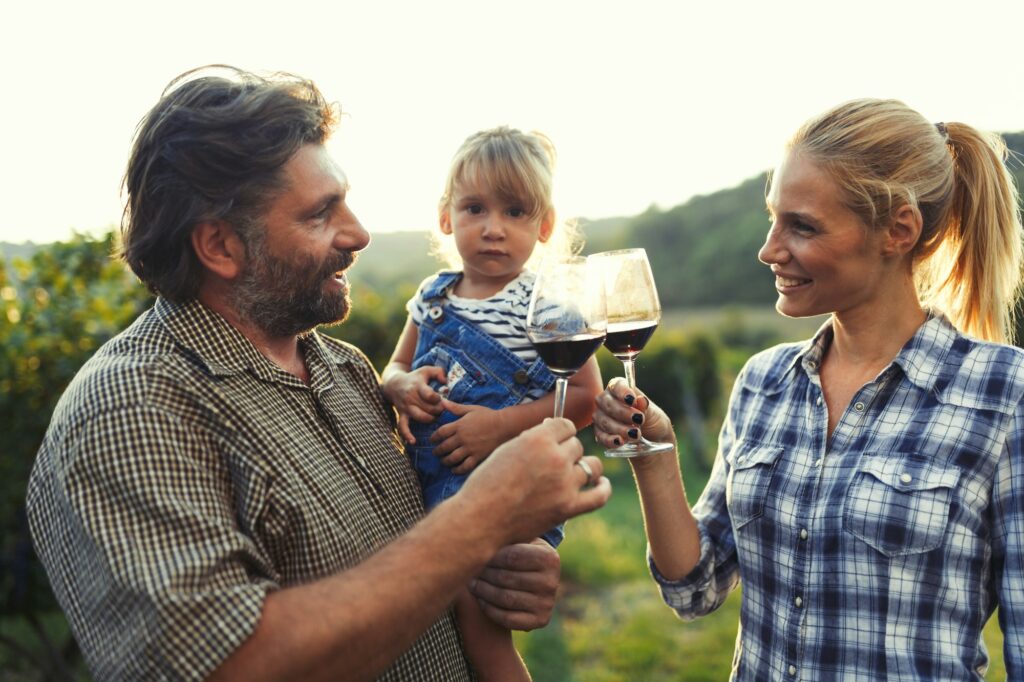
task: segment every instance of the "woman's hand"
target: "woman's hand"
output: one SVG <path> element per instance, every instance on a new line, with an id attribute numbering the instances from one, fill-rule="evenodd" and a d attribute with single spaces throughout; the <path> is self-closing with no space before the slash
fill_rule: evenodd
<path id="1" fill-rule="evenodd" d="M 670 420 L 663 410 L 647 398 L 645 394 L 637 389 L 631 389 L 623 378 L 617 377 L 609 382 L 607 388 L 596 398 L 593 422 L 595 440 L 607 448 L 617 447 L 626 442 L 638 440 L 642 432 L 649 440 L 660 442 L 675 442 L 675 437 Z"/>
<path id="2" fill-rule="evenodd" d="M 426 423 L 433 421 L 443 411 L 442 398 L 429 384 L 432 379 L 442 383 L 446 383 L 446 374 L 442 368 L 434 366 L 426 366 L 406 372 L 391 368 L 386 373 L 382 388 L 385 395 L 398 411 L 399 415 L 398 429 L 401 436 L 410 444 L 416 443 L 409 425 L 410 420 Z"/>

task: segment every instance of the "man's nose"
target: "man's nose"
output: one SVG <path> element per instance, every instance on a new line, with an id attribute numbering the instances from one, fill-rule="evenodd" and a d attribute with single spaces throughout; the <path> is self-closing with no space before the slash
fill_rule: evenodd
<path id="1" fill-rule="evenodd" d="M 335 246 L 341 250 L 357 252 L 364 249 L 370 244 L 371 240 L 370 234 L 361 223 L 354 213 L 349 211 L 341 227 L 336 234 L 335 241 Z"/>

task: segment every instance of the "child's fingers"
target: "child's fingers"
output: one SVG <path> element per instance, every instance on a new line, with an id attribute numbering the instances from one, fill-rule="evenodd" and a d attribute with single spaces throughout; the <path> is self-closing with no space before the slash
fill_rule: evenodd
<path id="1" fill-rule="evenodd" d="M 477 466 L 478 462 L 476 457 L 472 455 L 468 455 L 456 466 L 452 467 L 452 473 L 461 475 L 469 473 Z"/>
<path id="2" fill-rule="evenodd" d="M 456 448 L 450 453 L 440 457 L 440 461 L 444 466 L 452 468 L 454 473 L 465 473 L 461 471 L 455 471 L 454 468 L 464 463 L 467 458 L 467 454 L 463 448 Z M 435 450 L 435 456 L 437 453 L 435 448 Z M 473 469 L 471 465 L 469 469 Z"/>
<path id="3" fill-rule="evenodd" d="M 405 413 L 399 416 L 398 428 L 400 436 L 409 444 L 415 444 L 415 438 L 411 432 L 409 424 L 409 418 Z"/>

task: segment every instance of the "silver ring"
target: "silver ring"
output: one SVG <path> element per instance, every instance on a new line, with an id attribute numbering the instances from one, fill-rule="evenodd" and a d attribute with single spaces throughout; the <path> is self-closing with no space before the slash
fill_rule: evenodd
<path id="1" fill-rule="evenodd" d="M 583 470 L 587 476 L 587 479 L 584 486 L 590 486 L 593 482 L 593 478 L 594 474 L 592 469 L 590 465 L 581 458 L 574 463 L 579 466 Z"/>

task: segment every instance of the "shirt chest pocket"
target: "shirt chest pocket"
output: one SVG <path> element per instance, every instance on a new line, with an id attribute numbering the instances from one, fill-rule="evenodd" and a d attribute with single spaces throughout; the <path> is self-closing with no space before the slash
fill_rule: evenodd
<path id="1" fill-rule="evenodd" d="M 844 529 L 888 557 L 928 552 L 940 546 L 944 539 L 949 521 L 951 494 L 959 479 L 959 470 L 910 457 L 873 457 L 865 460 L 853 477 L 846 497 L 843 518 Z"/>
<path id="2" fill-rule="evenodd" d="M 783 449 L 778 446 L 761 446 L 749 444 L 740 444 L 732 458 L 731 469 L 727 480 L 726 495 L 727 504 L 733 528 L 737 530 L 762 515 L 771 484 L 773 474 Z"/>

